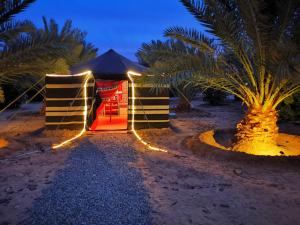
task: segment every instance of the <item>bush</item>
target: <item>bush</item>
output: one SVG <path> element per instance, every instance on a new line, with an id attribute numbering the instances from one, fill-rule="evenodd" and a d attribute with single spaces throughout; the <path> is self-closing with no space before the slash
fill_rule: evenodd
<path id="1" fill-rule="evenodd" d="M 4 84 L 6 85 L 2 85 L 3 94 L 3 100 L 5 101 L 0 102 L 0 109 L 2 109 L 6 106 L 11 102 L 17 98 L 22 92 L 22 88 L 21 90 L 17 85 L 11 84 Z M 21 98 L 13 104 L 10 108 L 18 108 L 25 100 L 25 96 L 22 98 Z"/>
<path id="2" fill-rule="evenodd" d="M 218 90 L 210 89 L 205 90 L 203 94 L 203 101 L 207 102 L 211 105 L 215 106 L 224 104 L 224 102 L 226 98 L 226 93 L 223 92 Z"/>
<path id="3" fill-rule="evenodd" d="M 279 110 L 279 115 L 281 119 L 286 120 L 300 120 L 300 93 L 298 93 L 284 100 L 284 102 L 280 105 Z"/>

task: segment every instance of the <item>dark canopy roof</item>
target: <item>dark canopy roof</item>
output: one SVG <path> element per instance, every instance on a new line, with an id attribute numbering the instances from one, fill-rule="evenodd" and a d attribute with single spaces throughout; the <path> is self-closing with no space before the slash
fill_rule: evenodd
<path id="1" fill-rule="evenodd" d="M 94 74 L 95 79 L 105 79 L 116 80 L 127 79 L 127 72 L 131 70 L 135 72 L 140 73 L 144 72 L 146 68 L 141 65 L 130 60 L 111 49 L 105 53 L 101 55 L 96 58 L 75 66 L 71 68 L 72 74 L 79 73 L 89 70 Z"/>

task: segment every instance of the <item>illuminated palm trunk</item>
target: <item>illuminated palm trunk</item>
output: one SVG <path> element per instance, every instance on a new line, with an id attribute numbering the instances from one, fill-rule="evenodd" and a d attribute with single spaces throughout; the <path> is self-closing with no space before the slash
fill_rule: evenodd
<path id="1" fill-rule="evenodd" d="M 281 149 L 276 145 L 278 133 L 277 119 L 278 117 L 276 110 L 267 110 L 263 111 L 260 107 L 250 109 L 243 120 L 237 125 L 237 132 L 236 136 L 237 140 L 233 148 L 234 150 L 241 151 L 253 154 L 266 155 L 280 155 Z"/>

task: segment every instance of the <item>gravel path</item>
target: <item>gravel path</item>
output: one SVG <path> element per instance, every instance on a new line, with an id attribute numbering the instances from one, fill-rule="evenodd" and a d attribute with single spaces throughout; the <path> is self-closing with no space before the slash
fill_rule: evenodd
<path id="1" fill-rule="evenodd" d="M 72 150 L 69 158 L 66 163 L 66 167 L 58 172 L 52 184 L 48 189 L 44 190 L 42 196 L 35 201 L 32 209 L 30 210 L 28 219 L 21 224 L 32 225 L 36 224 L 40 225 L 85 224 L 89 225 L 96 224 L 103 224 L 107 225 L 112 224 L 151 224 L 149 198 L 143 187 L 143 177 L 137 169 L 129 167 L 127 163 L 134 162 L 137 154 L 134 149 L 130 146 L 130 137 L 126 134 L 122 135 L 118 134 L 118 140 L 116 140 L 116 136 L 110 135 L 97 134 L 97 135 L 86 138 L 79 146 Z"/>

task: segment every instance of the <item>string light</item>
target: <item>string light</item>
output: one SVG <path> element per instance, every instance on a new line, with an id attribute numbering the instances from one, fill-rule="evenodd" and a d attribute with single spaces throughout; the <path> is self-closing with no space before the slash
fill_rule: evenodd
<path id="1" fill-rule="evenodd" d="M 138 133 L 136 131 L 134 126 L 135 120 L 135 94 L 134 79 L 131 77 L 134 76 L 142 76 L 140 75 L 142 74 L 131 71 L 128 71 L 127 74 L 128 77 L 131 82 L 132 88 L 132 114 L 131 129 L 136 138 L 144 145 L 148 147 L 150 150 L 164 152 L 169 152 L 166 150 L 161 148 L 155 147 L 151 145 L 142 139 Z"/>
<path id="2" fill-rule="evenodd" d="M 83 84 L 84 94 L 84 100 L 85 102 L 83 115 L 84 117 L 84 123 L 83 128 L 80 133 L 73 137 L 59 144 L 56 144 L 51 147 L 54 149 L 56 149 L 66 145 L 70 143 L 74 140 L 80 137 L 85 133 L 86 129 L 87 119 L 88 105 L 87 98 L 88 100 L 87 91 L 87 85 L 89 80 L 92 76 L 91 77 L 92 73 L 91 71 L 87 71 L 82 73 L 73 75 L 64 75 L 48 74 L 45 76 L 54 77 L 72 77 L 83 76 L 87 76 L 85 79 L 84 86 Z"/>
<path id="3" fill-rule="evenodd" d="M 51 77 L 75 77 L 89 75 L 89 76 L 93 73 L 90 71 L 86 71 L 81 73 L 70 75 L 66 75 L 52 74 L 46 74 L 46 76 Z"/>

